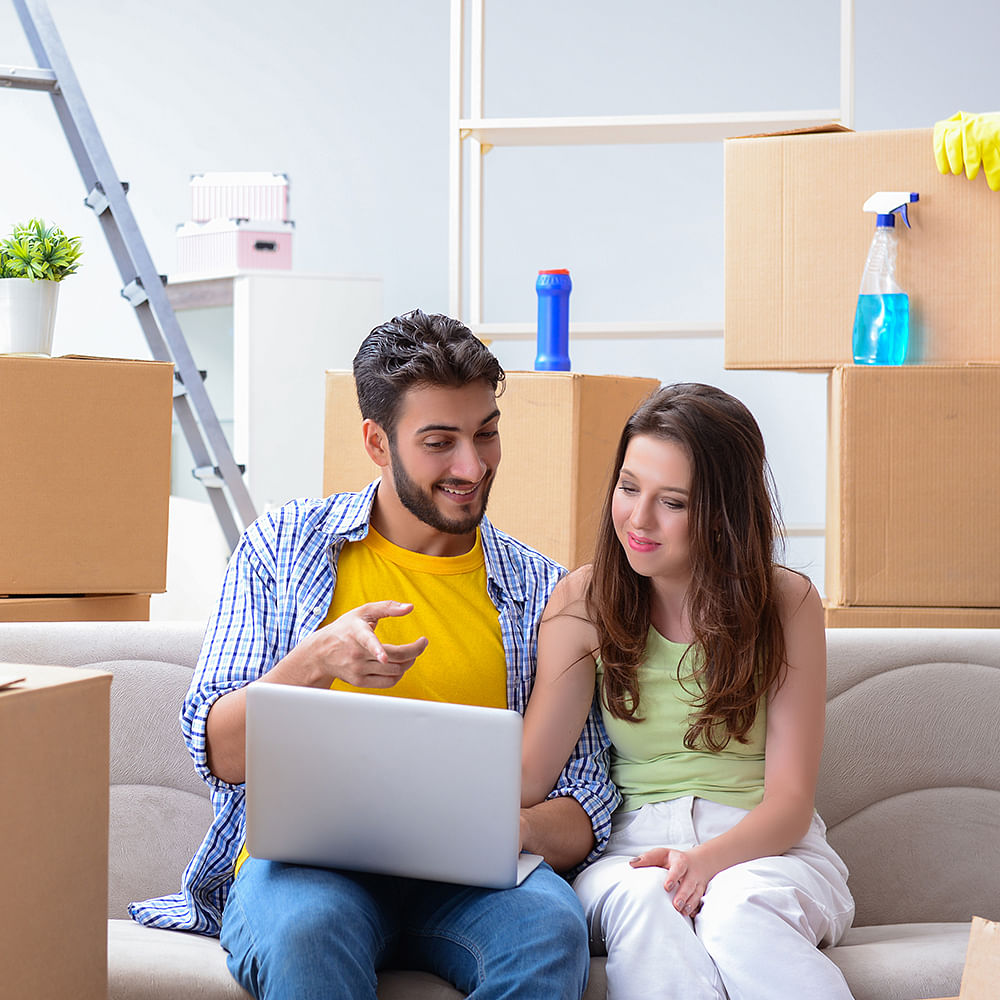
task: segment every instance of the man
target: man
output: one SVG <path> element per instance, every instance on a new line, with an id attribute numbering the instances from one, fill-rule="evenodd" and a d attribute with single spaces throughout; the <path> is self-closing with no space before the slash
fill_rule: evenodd
<path id="1" fill-rule="evenodd" d="M 216 819 L 187 871 L 182 893 L 131 906 L 134 918 L 149 925 L 219 934 L 235 979 L 260 1000 L 375 997 L 375 971 L 390 964 L 433 971 L 475 997 L 580 998 L 589 968 L 588 936 L 576 896 L 559 875 L 600 852 L 618 796 L 606 775 L 604 731 L 593 716 L 550 798 L 521 812 L 522 847 L 547 859 L 518 888 L 501 892 L 392 877 L 272 863 L 248 857 L 243 845 L 245 754 L 245 687 L 249 682 L 339 687 L 524 710 L 533 679 L 538 619 L 562 569 L 549 559 L 493 528 L 483 515 L 500 458 L 497 397 L 504 375 L 495 357 L 460 322 L 415 311 L 374 329 L 353 361 L 365 448 L 384 474 L 363 492 L 289 504 L 248 528 L 234 554 L 182 713 L 183 731 L 197 768 L 211 788 Z"/>

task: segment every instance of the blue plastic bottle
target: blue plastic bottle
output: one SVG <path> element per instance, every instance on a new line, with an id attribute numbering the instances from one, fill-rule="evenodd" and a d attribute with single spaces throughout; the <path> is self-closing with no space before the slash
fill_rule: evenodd
<path id="1" fill-rule="evenodd" d="M 918 200 L 919 195 L 912 192 L 879 192 L 865 203 L 864 210 L 877 212 L 875 233 L 868 254 L 860 288 L 853 327 L 853 355 L 855 364 L 884 365 L 901 365 L 905 361 L 909 340 L 909 298 L 894 279 L 898 240 L 895 228 L 895 213 L 900 212 L 908 229 L 907 204 Z"/>
<path id="2" fill-rule="evenodd" d="M 536 282 L 538 304 L 537 319 L 537 352 L 534 366 L 536 370 L 559 371 L 570 371 L 568 347 L 569 294 L 573 286 L 567 269 L 539 270 Z"/>

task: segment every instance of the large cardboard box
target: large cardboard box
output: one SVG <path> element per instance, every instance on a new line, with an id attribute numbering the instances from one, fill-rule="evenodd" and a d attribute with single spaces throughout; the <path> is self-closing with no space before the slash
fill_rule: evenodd
<path id="1" fill-rule="evenodd" d="M 2 664 L 0 678 L 23 677 L 23 682 L 0 689 L 0 896 L 0 951 L 4 979 L 0 991 L 5 1000 L 107 1000 L 107 920 L 110 673 L 74 668 Z"/>
<path id="2" fill-rule="evenodd" d="M 974 180 L 937 172 L 931 129 L 905 131 L 814 134 L 733 139 L 725 141 L 725 367 L 736 369 L 827 369 L 852 362 L 853 319 L 861 277 L 875 226 L 875 215 L 863 211 L 863 203 L 876 191 L 916 191 L 921 199 L 909 208 L 910 230 L 897 221 L 900 238 L 897 278 L 910 297 L 911 331 L 908 361 L 931 365 L 1000 360 L 1000 198 L 990 191 L 982 174 Z"/>
<path id="3" fill-rule="evenodd" d="M 126 595 L 110 595 L 55 597 L 0 598 L 0 621 L 13 622 L 40 621 L 149 621 L 150 594 L 131 594 Z"/>
<path id="4" fill-rule="evenodd" d="M 1000 608 L 1000 522 L 997 499 L 1000 494 L 1000 365 L 993 366 L 839 367 L 830 374 L 829 388 L 826 562 L 826 597 L 832 605 L 849 606 L 951 608 Z"/>
<path id="5" fill-rule="evenodd" d="M 882 627 L 921 628 L 1000 628 L 1000 608 L 870 607 L 844 606 L 824 604 L 826 628 Z"/>
<path id="6" fill-rule="evenodd" d="M 1000 923 L 973 916 L 965 965 L 961 982 L 959 1000 L 993 1000 L 997 995 L 1000 978 Z"/>
<path id="7" fill-rule="evenodd" d="M 4 356 L 0 358 L 0 595 L 147 594 L 165 590 L 173 382 L 173 365 L 161 362 L 69 357 L 43 358 Z"/>
<path id="8" fill-rule="evenodd" d="M 660 383 L 655 379 L 586 375 L 569 372 L 507 372 L 505 392 L 498 399 L 503 458 L 489 501 L 489 518 L 493 524 L 572 569 L 590 560 L 593 542 L 619 436 L 627 417 Z M 363 450 L 355 388 L 352 373 L 328 371 L 324 463 L 324 492 L 360 489 L 380 473 Z"/>
<path id="9" fill-rule="evenodd" d="M 939 998 L 939 1000 L 997 1000 L 997 985 L 1000 981 L 1000 923 L 973 916 L 968 947 L 961 983 L 959 996 L 950 998 Z"/>

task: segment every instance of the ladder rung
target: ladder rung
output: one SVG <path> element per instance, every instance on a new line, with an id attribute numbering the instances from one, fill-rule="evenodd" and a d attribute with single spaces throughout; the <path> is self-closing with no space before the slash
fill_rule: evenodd
<path id="1" fill-rule="evenodd" d="M 94 211 L 96 215 L 100 215 L 110 206 L 102 184 L 98 181 L 83 202 Z M 122 192 L 127 195 L 129 188 L 129 183 L 126 181 L 121 181 Z"/>
<path id="2" fill-rule="evenodd" d="M 16 89 L 43 90 L 42 91 L 56 92 L 59 88 L 55 72 L 51 69 L 32 67 L 21 67 L 7 66 L 0 68 L 0 86 Z"/>
<path id="3" fill-rule="evenodd" d="M 121 296 L 127 300 L 133 307 L 137 307 L 148 300 L 148 296 L 143 286 L 141 276 L 138 276 L 121 290 Z M 162 284 L 166 286 L 168 279 L 167 275 L 161 274 L 158 276 Z"/>
<path id="4" fill-rule="evenodd" d="M 207 488 L 223 488 L 226 484 L 221 472 L 218 466 L 202 466 L 192 469 L 192 476 L 197 479 Z M 238 462 L 237 467 L 241 473 L 245 473 L 245 464 Z"/>
<path id="5" fill-rule="evenodd" d="M 188 391 L 180 371 L 175 369 L 174 375 L 173 398 L 185 395 Z M 208 373 L 206 369 L 199 369 L 198 373 L 202 382 L 205 382 Z"/>
<path id="6" fill-rule="evenodd" d="M 141 277 L 137 277 L 122 289 L 120 294 L 124 298 L 134 307 L 137 307 L 148 300 L 148 296 L 143 287 Z"/>

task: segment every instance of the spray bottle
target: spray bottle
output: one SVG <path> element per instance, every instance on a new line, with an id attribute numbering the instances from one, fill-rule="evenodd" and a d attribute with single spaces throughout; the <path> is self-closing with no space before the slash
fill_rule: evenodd
<path id="1" fill-rule="evenodd" d="M 875 233 L 869 250 L 860 288 L 853 329 L 853 355 L 855 364 L 888 365 L 901 365 L 906 357 L 909 335 L 909 300 L 894 278 L 898 239 L 895 227 L 895 213 L 899 212 L 906 226 L 910 228 L 907 213 L 907 204 L 918 201 L 919 195 L 913 192 L 879 192 L 868 199 L 863 206 L 864 211 L 877 213 Z"/>

